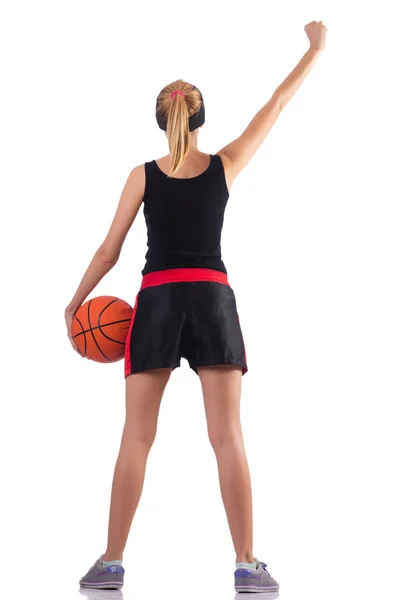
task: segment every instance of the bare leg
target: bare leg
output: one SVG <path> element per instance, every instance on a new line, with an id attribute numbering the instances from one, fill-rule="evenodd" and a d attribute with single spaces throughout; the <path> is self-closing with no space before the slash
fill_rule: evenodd
<path id="1" fill-rule="evenodd" d="M 236 562 L 254 562 L 253 553 L 252 497 L 250 475 L 243 440 L 240 418 L 240 406 L 242 369 L 231 366 L 218 366 L 198 369 L 203 392 L 209 438 L 216 456 L 222 497 L 236 553 Z"/>
<path id="2" fill-rule="evenodd" d="M 156 433 L 160 403 L 171 372 L 171 369 L 154 369 L 144 372 L 131 375 L 126 379 L 126 418 L 118 458 L 116 463 L 113 481 L 109 521 L 108 542 L 104 560 L 121 560 L 126 543 L 131 524 L 141 496 L 145 474 L 147 458 L 154 441 Z"/>

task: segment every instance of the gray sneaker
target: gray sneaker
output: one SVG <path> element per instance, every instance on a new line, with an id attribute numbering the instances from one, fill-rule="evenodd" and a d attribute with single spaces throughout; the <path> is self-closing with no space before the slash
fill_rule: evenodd
<path id="1" fill-rule="evenodd" d="M 234 572 L 235 580 L 235 590 L 238 592 L 275 592 L 279 590 L 279 583 L 273 578 L 271 576 L 266 569 L 267 565 L 264 563 L 260 562 L 254 557 L 256 568 L 255 570 L 245 569 L 238 569 Z"/>
<path id="2" fill-rule="evenodd" d="M 103 554 L 90 569 L 85 576 L 82 577 L 80 581 L 80 586 L 84 588 L 107 589 L 121 589 L 123 585 L 124 572 L 125 572 L 123 567 L 118 565 L 107 567 L 103 565 Z"/>

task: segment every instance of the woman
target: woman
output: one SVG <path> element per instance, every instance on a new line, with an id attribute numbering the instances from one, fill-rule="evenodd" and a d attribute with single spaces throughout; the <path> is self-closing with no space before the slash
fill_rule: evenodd
<path id="1" fill-rule="evenodd" d="M 216 455 L 222 496 L 236 554 L 235 587 L 236 591 L 271 591 L 280 588 L 262 563 L 253 556 L 251 487 L 240 422 L 240 395 L 242 376 L 247 370 L 243 339 L 237 314 L 234 294 L 228 283 L 226 270 L 221 258 L 221 233 L 225 208 L 233 182 L 261 145 L 283 109 L 303 82 L 324 48 L 327 29 L 322 22 L 314 21 L 304 27 L 311 46 L 294 70 L 278 88 L 240 136 L 213 156 L 198 151 L 198 132 L 205 119 L 203 98 L 199 90 L 181 79 L 165 87 L 157 97 L 156 116 L 160 128 L 167 133 L 170 155 L 134 168 L 126 181 L 113 222 L 105 240 L 96 253 L 66 311 L 67 334 L 76 350 L 71 333 L 72 316 L 102 278 L 116 264 L 125 238 L 142 203 L 148 231 L 148 248 L 141 289 L 137 297 L 126 345 L 125 366 L 126 388 L 126 418 L 113 481 L 107 547 L 106 551 L 80 581 L 80 586 L 98 588 L 122 588 L 124 572 L 122 558 L 129 531 L 141 494 L 148 455 L 155 438 L 160 402 L 172 370 L 179 365 L 181 356 L 186 358 L 201 380 L 210 442 Z"/>

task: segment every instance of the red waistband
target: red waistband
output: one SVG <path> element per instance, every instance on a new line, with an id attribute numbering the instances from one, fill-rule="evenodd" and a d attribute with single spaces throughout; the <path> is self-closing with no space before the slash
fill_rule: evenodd
<path id="1" fill-rule="evenodd" d="M 228 279 L 226 274 L 222 272 L 210 269 L 200 268 L 179 268 L 175 269 L 170 269 L 148 273 L 144 275 L 142 280 L 141 289 L 148 287 L 169 283 L 204 281 L 211 281 L 229 285 Z"/>

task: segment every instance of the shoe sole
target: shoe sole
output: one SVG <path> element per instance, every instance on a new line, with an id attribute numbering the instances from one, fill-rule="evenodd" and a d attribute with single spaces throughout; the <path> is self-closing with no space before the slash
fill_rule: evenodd
<path id="1" fill-rule="evenodd" d="M 81 582 L 79 586 L 83 588 L 102 589 L 113 589 L 117 590 L 122 588 L 124 584 L 120 583 L 120 584 L 113 582 L 101 582 L 96 584 L 94 583 L 85 583 Z"/>
<path id="2" fill-rule="evenodd" d="M 235 586 L 236 593 L 237 592 L 274 592 L 279 591 L 279 586 L 267 587 L 266 588 L 257 586 Z"/>

